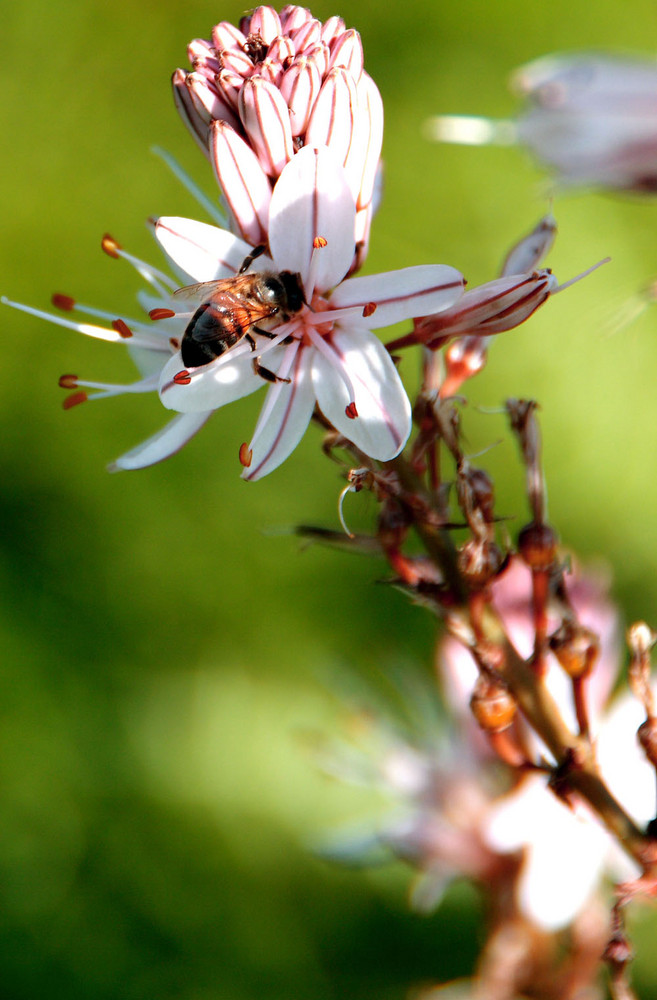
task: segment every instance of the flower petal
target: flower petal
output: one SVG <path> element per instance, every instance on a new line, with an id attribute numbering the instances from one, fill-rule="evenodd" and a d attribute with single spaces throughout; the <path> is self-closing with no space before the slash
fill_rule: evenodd
<path id="1" fill-rule="evenodd" d="M 240 116 L 251 145 L 257 154 L 262 167 L 269 176 L 278 176 L 294 153 L 288 108 L 278 88 L 261 77 L 254 77 L 245 82 L 240 93 L 239 102 Z"/>
<path id="2" fill-rule="evenodd" d="M 317 66 L 303 57 L 295 60 L 282 77 L 280 85 L 280 91 L 289 109 L 289 116 L 292 135 L 297 136 L 305 132 L 309 116 L 320 88 L 321 83 Z"/>
<path id="3" fill-rule="evenodd" d="M 321 33 L 321 37 L 324 42 L 330 45 L 335 40 L 345 31 L 345 22 L 341 17 L 334 15 L 322 24 Z"/>
<path id="4" fill-rule="evenodd" d="M 255 392 L 265 384 L 263 378 L 255 374 L 252 363 L 254 356 L 247 344 L 238 345 L 210 364 L 196 369 L 186 370 L 179 352 L 168 361 L 161 372 L 159 392 L 161 401 L 166 408 L 185 413 L 195 413 L 215 409 Z M 192 380 L 187 384 L 174 381 L 174 377 L 181 371 L 188 371 Z M 277 354 L 275 348 L 267 357 L 271 358 Z"/>
<path id="5" fill-rule="evenodd" d="M 305 50 L 310 48 L 317 44 L 321 39 L 321 32 L 322 26 L 320 21 L 311 17 L 292 28 L 288 27 L 287 32 L 294 43 L 297 54 L 305 54 Z"/>
<path id="6" fill-rule="evenodd" d="M 306 144 L 317 147 L 329 146 L 340 163 L 345 164 L 350 148 L 358 113 L 358 94 L 355 82 L 347 70 L 339 67 L 330 71 L 323 83 L 312 111 L 306 132 Z"/>
<path id="7" fill-rule="evenodd" d="M 160 217 L 155 226 L 155 236 L 164 252 L 170 260 L 187 278 L 187 283 L 207 281 L 235 275 L 252 248 L 238 237 L 226 230 L 204 223 L 179 217 Z"/>
<path id="8" fill-rule="evenodd" d="M 383 327 L 403 320 L 438 312 L 451 306 L 462 296 L 465 281 L 462 275 L 455 269 L 447 265 L 423 265 L 370 276 L 351 278 L 341 283 L 329 298 L 333 307 L 360 306 L 364 308 L 373 302 L 377 309 L 367 318 L 367 326 L 372 329 Z"/>
<path id="9" fill-rule="evenodd" d="M 206 423 L 212 414 L 213 410 L 191 414 L 185 413 L 177 416 L 154 435 L 120 457 L 108 467 L 109 471 L 132 470 L 144 468 L 162 461 L 179 451 Z"/>
<path id="10" fill-rule="evenodd" d="M 554 797 L 547 788 L 543 777 L 528 777 L 512 792 L 500 799 L 492 806 L 485 832 L 486 841 L 498 852 L 514 852 L 524 846 L 526 853 L 517 890 L 520 905 L 525 914 L 542 928 L 552 931 L 571 923 L 588 900 L 601 874 L 608 838 L 599 824 L 587 810 L 582 809 L 574 812 Z"/>
<path id="11" fill-rule="evenodd" d="M 349 189 L 344 169 L 329 149 L 303 147 L 286 166 L 275 186 L 271 201 L 269 221 L 269 243 L 277 268 L 301 273 L 304 283 L 308 278 L 315 237 L 323 237 L 328 244 L 319 251 L 319 258 L 313 265 L 316 289 L 322 292 L 338 283 L 347 272 L 354 254 L 355 204 Z"/>
<path id="12" fill-rule="evenodd" d="M 199 115 L 196 109 L 190 93 L 186 85 L 186 73 L 182 69 L 178 69 L 173 73 L 172 82 L 174 102 L 184 122 L 206 156 L 209 155 L 207 143 L 208 131 L 206 123 Z"/>
<path id="13" fill-rule="evenodd" d="M 279 375 L 291 378 L 290 384 L 276 383 L 269 390 L 250 447 L 252 451 L 251 463 L 241 475 L 246 481 L 254 481 L 271 472 L 285 460 L 301 440 L 311 418 L 315 404 L 315 397 L 311 375 L 312 351 L 299 348 L 297 343 L 287 349 L 295 352 L 291 369 L 287 372 L 283 364 L 279 369 Z"/>
<path id="14" fill-rule="evenodd" d="M 281 28 L 285 33 L 289 35 L 296 31 L 306 23 L 313 20 L 312 16 L 309 10 L 300 6 L 288 4 L 282 10 L 280 14 Z M 297 52 L 299 50 L 297 45 Z"/>
<path id="15" fill-rule="evenodd" d="M 367 74 L 363 74 L 358 84 L 358 114 L 351 146 L 345 167 L 353 187 L 358 192 L 357 207 L 361 209 L 372 201 L 379 167 L 383 133 L 383 106 L 380 93 L 375 83 Z"/>
<path id="16" fill-rule="evenodd" d="M 343 67 L 348 70 L 354 81 L 359 81 L 363 68 L 364 58 L 362 44 L 359 33 L 353 29 L 348 29 L 340 33 L 331 46 L 331 53 L 330 68 Z M 323 40 L 329 44 L 330 40 L 323 32 Z"/>
<path id="17" fill-rule="evenodd" d="M 228 22 L 223 21 L 213 27 L 212 32 L 212 43 L 217 52 L 221 53 L 225 50 L 243 50 L 246 40 L 245 36 L 240 29 Z"/>
<path id="18" fill-rule="evenodd" d="M 371 457 L 384 461 L 393 458 L 401 451 L 411 431 L 411 407 L 405 390 L 390 355 L 378 339 L 367 330 L 362 328 L 348 329 L 336 327 L 330 342 L 354 387 L 355 400 L 350 400 L 348 390 L 339 368 L 318 352 L 314 352 L 313 367 L 313 382 L 319 406 L 335 428 Z M 358 415 L 354 420 L 346 416 L 346 408 L 350 402 L 355 402 Z"/>
<path id="19" fill-rule="evenodd" d="M 214 120 L 221 120 L 235 129 L 239 127 L 239 120 L 233 111 L 218 93 L 214 85 L 209 82 L 202 74 L 195 72 L 187 74 L 185 82 L 191 101 L 200 120 L 208 125 Z M 208 132 L 206 128 L 206 142 Z"/>
<path id="20" fill-rule="evenodd" d="M 249 20 L 249 34 L 253 35 L 258 34 L 267 45 L 277 36 L 281 34 L 281 24 L 278 13 L 271 6 L 263 5 L 254 9 Z"/>
<path id="21" fill-rule="evenodd" d="M 267 228 L 271 189 L 270 182 L 255 153 L 234 130 L 220 120 L 210 126 L 210 153 L 216 176 L 236 225 L 243 237 L 253 246 L 267 243 Z"/>

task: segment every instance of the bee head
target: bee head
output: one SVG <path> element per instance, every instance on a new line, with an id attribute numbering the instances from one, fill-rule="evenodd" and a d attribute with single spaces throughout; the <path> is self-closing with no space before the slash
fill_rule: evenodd
<path id="1" fill-rule="evenodd" d="M 284 288 L 287 301 L 288 307 L 291 312 L 299 312 L 305 303 L 304 293 L 300 274 L 288 271 L 283 271 L 278 276 Z"/>

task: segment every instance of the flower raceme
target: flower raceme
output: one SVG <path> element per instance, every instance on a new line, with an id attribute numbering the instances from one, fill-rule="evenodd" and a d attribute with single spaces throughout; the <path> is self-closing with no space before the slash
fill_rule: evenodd
<path id="1" fill-rule="evenodd" d="M 145 377 L 129 386 L 112 386 L 64 376 L 62 386 L 77 390 L 98 389 L 95 398 L 127 392 L 158 391 L 164 406 L 179 413 L 162 431 L 114 462 L 114 469 L 135 469 L 160 461 L 181 448 L 217 408 L 258 390 L 267 383 L 254 369 L 253 360 L 261 358 L 276 379 L 269 387 L 252 441 L 240 450 L 245 479 L 256 480 L 277 467 L 299 443 L 317 404 L 328 421 L 367 455 L 380 460 L 390 460 L 402 450 L 411 429 L 410 404 L 395 365 L 372 330 L 452 306 L 463 293 L 463 275 L 447 265 L 425 265 L 373 276 L 345 278 L 353 258 L 356 208 L 345 171 L 330 149 L 305 147 L 285 167 L 272 194 L 268 217 L 269 252 L 255 260 L 254 269 L 299 273 L 306 299 L 301 311 L 263 337 L 254 329 L 255 352 L 245 337 L 210 363 L 195 368 L 185 367 L 179 348 L 193 313 L 208 292 L 201 287 L 178 297 L 172 279 L 127 256 L 111 242 L 104 247 L 115 256 L 128 257 L 157 292 L 140 298 L 153 322 L 122 318 L 81 307 L 94 316 L 113 320 L 109 327 L 45 315 L 49 320 L 98 338 L 130 346 Z M 190 220 L 163 217 L 155 224 L 155 236 L 184 283 L 203 283 L 234 276 L 252 247 L 231 232 Z M 87 398 L 76 390 L 68 405 Z M 70 303 L 59 297 L 56 304 L 65 307 Z"/>
<path id="2" fill-rule="evenodd" d="M 275 184 L 285 167 L 301 148 L 327 146 L 344 168 L 350 190 L 356 205 L 356 265 L 364 261 L 375 197 L 383 128 L 383 106 L 377 86 L 363 69 L 363 51 L 359 34 L 336 16 L 320 23 L 306 8 L 288 5 L 278 14 L 272 7 L 260 6 L 242 20 L 239 29 L 225 21 L 214 26 L 210 40 L 193 40 L 187 49 L 193 71 L 177 70 L 173 76 L 174 96 L 181 116 L 211 161 L 230 213 L 230 228 L 253 246 L 266 243 L 269 205 Z"/>

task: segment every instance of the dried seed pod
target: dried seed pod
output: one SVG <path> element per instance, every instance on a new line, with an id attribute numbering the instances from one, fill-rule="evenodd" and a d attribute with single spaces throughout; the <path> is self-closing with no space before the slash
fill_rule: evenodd
<path id="1" fill-rule="evenodd" d="M 573 621 L 564 621 L 549 639 L 549 646 L 562 667 L 571 678 L 580 678 L 588 675 L 592 670 L 600 651 L 599 639 L 593 631 Z"/>
<path id="2" fill-rule="evenodd" d="M 471 539 L 464 543 L 458 553 L 458 567 L 468 585 L 474 588 L 480 588 L 486 585 L 499 571 L 503 562 L 503 555 L 496 543 L 485 538 L 483 539 Z"/>
<path id="3" fill-rule="evenodd" d="M 533 522 L 524 527 L 520 532 L 518 540 L 518 550 L 523 560 L 530 569 L 538 571 L 549 569 L 555 560 L 557 552 L 558 538 L 555 531 L 549 526 L 543 523 Z"/>
<path id="4" fill-rule="evenodd" d="M 653 766 L 657 767 L 657 719 L 653 717 L 648 717 L 641 725 L 637 732 L 638 739 L 648 759 Z"/>
<path id="5" fill-rule="evenodd" d="M 514 719 L 517 707 L 514 699 L 505 686 L 499 681 L 480 675 L 475 686 L 470 702 L 470 708 L 481 729 L 490 734 L 502 732 L 510 726 Z"/>

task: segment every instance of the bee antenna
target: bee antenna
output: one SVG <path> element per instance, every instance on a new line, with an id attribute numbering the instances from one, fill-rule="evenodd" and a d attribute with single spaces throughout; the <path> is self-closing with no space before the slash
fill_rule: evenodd
<path id="1" fill-rule="evenodd" d="M 244 260 L 238 272 L 240 275 L 247 271 L 255 259 L 261 256 L 267 249 L 264 243 L 253 248 L 251 252 Z"/>

